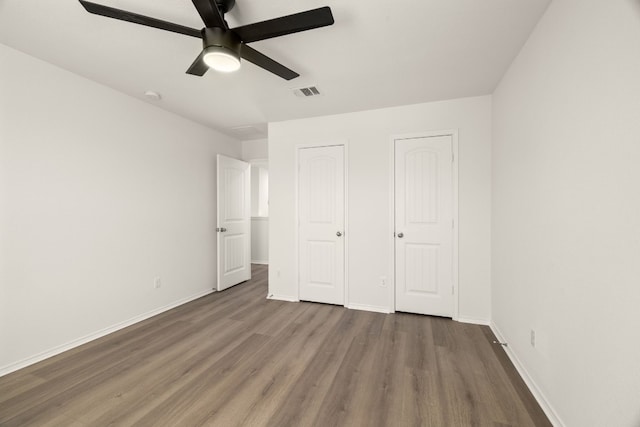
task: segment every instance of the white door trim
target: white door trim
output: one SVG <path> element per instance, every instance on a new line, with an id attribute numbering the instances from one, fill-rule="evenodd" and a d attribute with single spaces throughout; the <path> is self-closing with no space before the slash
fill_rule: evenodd
<path id="1" fill-rule="evenodd" d="M 295 149 L 295 162 L 294 166 L 295 176 L 294 180 L 295 202 L 294 238 L 295 242 L 295 255 L 294 264 L 296 284 L 296 302 L 300 302 L 300 295 L 299 248 L 299 224 L 300 220 L 299 211 L 299 183 L 300 161 L 300 150 L 307 148 L 316 148 L 338 146 L 343 146 L 344 162 L 344 254 L 344 306 L 348 308 L 349 302 L 348 296 L 349 292 L 348 271 L 349 267 L 348 256 L 349 229 L 348 212 L 348 140 L 334 140 L 334 141 L 323 143 L 304 143 L 296 144 Z"/>
<path id="2" fill-rule="evenodd" d="M 452 161 L 453 211 L 453 257 L 452 261 L 453 267 L 452 276 L 454 293 L 453 297 L 454 305 L 452 318 L 457 321 L 459 317 L 459 308 L 458 239 L 459 222 L 458 209 L 458 129 L 451 130 L 429 131 L 413 133 L 391 135 L 389 145 L 390 194 L 389 205 L 389 229 L 388 234 L 389 238 L 388 242 L 390 250 L 389 269 L 391 273 L 389 280 L 390 284 L 388 297 L 390 302 L 389 311 L 394 314 L 396 305 L 395 296 L 395 240 L 394 236 L 395 228 L 395 140 L 443 136 L 450 136 L 452 141 L 453 163 Z"/>

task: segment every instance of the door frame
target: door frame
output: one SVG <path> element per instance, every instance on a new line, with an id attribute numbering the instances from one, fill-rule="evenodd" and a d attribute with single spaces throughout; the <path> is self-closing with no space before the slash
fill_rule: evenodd
<path id="1" fill-rule="evenodd" d="M 458 182 L 458 129 L 452 129 L 448 130 L 430 131 L 391 135 L 389 145 L 390 194 L 389 205 L 389 246 L 390 250 L 389 269 L 391 276 L 389 279 L 389 300 L 390 302 L 389 313 L 395 313 L 396 300 L 396 286 L 395 279 L 396 275 L 395 254 L 395 140 L 412 139 L 445 136 L 450 136 L 452 141 L 452 151 L 453 155 L 452 170 L 453 230 L 452 284 L 453 286 L 453 320 L 458 320 L 459 316 L 459 281 L 458 260 L 459 256 L 458 241 L 459 218 L 458 211 L 458 197 L 459 193 Z"/>
<path id="2" fill-rule="evenodd" d="M 299 268 L 300 264 L 299 249 L 299 227 L 300 223 L 299 204 L 300 155 L 300 149 L 332 147 L 337 146 L 343 146 L 344 178 L 344 228 L 343 232 L 344 242 L 344 306 L 348 307 L 348 291 L 349 287 L 348 280 L 348 243 L 350 234 L 348 228 L 348 140 L 334 140 L 330 142 L 304 143 L 296 144 L 295 149 L 295 162 L 294 167 L 295 175 L 294 179 L 295 193 L 294 197 L 295 209 L 294 231 L 295 247 L 294 270 L 296 282 L 296 302 L 300 302 L 300 273 Z"/>

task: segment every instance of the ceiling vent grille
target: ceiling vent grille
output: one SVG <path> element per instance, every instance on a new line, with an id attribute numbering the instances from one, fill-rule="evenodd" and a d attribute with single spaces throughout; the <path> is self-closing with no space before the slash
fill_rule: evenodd
<path id="1" fill-rule="evenodd" d="M 311 87 L 306 87 L 302 88 L 294 89 L 294 94 L 299 97 L 310 97 L 317 96 L 321 95 L 320 91 L 318 90 L 316 86 L 309 86 Z"/>

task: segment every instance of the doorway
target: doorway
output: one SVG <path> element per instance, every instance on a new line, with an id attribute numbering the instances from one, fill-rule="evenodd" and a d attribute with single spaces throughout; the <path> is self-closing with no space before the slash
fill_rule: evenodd
<path id="1" fill-rule="evenodd" d="M 251 263 L 268 265 L 268 226 L 269 216 L 268 175 L 268 159 L 253 159 L 249 161 L 251 168 Z"/>

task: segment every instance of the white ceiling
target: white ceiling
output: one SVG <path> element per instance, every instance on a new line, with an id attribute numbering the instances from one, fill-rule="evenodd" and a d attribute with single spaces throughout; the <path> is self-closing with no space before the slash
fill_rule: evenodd
<path id="1" fill-rule="evenodd" d="M 4 44 L 135 97 L 145 100 L 144 91 L 152 90 L 162 94 L 162 101 L 146 101 L 241 139 L 250 139 L 264 135 L 267 122 L 490 94 L 538 21 L 551 0 L 300 0 L 237 0 L 236 6 L 226 17 L 230 28 L 328 5 L 332 8 L 335 25 L 254 43 L 250 45 L 300 74 L 297 79 L 286 81 L 245 61 L 238 73 L 222 74 L 210 71 L 203 77 L 187 75 L 186 70 L 202 49 L 198 39 L 90 14 L 75 0 L 0 0 L 0 43 Z M 99 3 L 200 29 L 204 25 L 190 0 L 93 0 Z M 291 89 L 316 85 L 324 95 L 310 98 L 295 97 Z M 232 128 L 250 126 L 257 128 L 235 132 Z"/>

